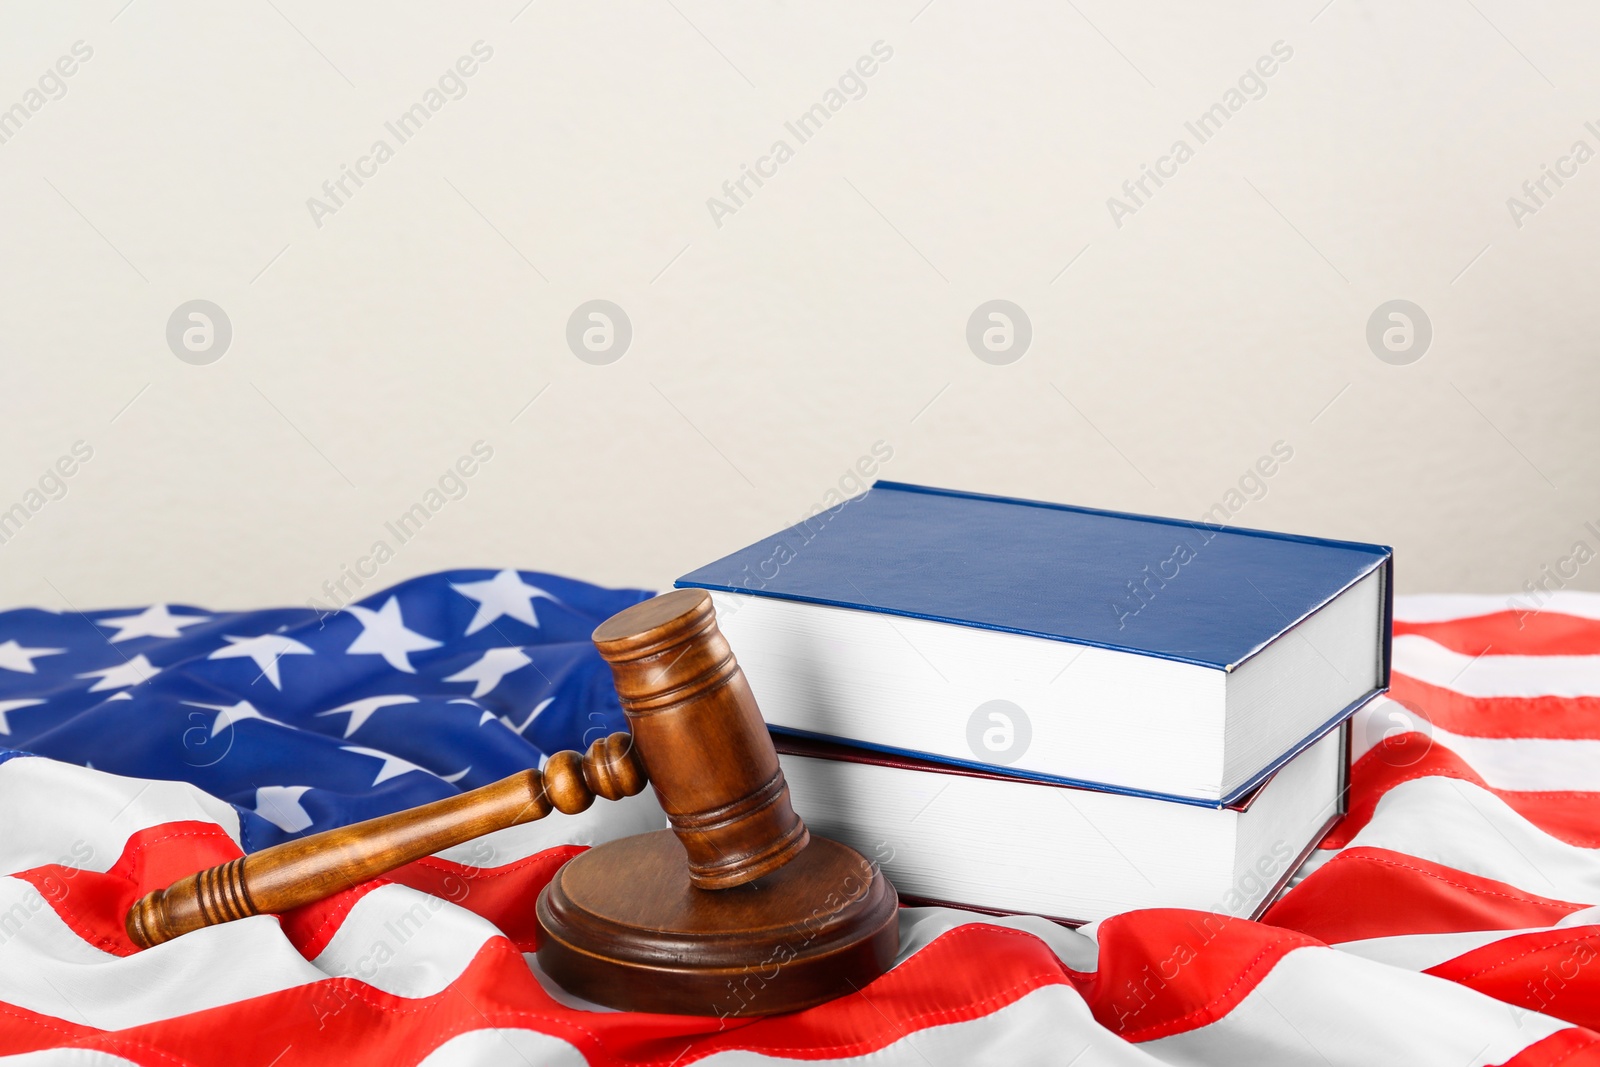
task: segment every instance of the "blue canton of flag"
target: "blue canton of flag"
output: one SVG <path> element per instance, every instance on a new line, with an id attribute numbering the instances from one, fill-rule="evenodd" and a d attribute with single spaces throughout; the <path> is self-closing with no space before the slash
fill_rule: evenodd
<path id="1" fill-rule="evenodd" d="M 216 613 L 175 605 L 84 613 L 23 609 L 0 613 L 0 746 L 133 777 L 188 781 L 237 807 L 247 850 L 425 803 L 494 781 L 626 726 L 607 669 L 589 641 L 593 628 L 609 616 L 652 595 L 642 590 L 610 590 L 548 574 L 510 570 L 456 570 L 412 579 L 330 614 L 307 608 Z"/>

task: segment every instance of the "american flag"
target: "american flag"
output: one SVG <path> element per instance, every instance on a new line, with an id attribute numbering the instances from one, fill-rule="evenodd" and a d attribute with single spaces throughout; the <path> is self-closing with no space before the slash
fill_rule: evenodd
<path id="1" fill-rule="evenodd" d="M 303 609 L 220 614 L 179 606 L 88 613 L 23 610 L 0 614 L 0 740 L 13 750 L 0 765 L 0 1050 L 36 1064 L 475 1064 L 738 1065 L 790 1060 L 883 1065 L 1058 1064 L 1580 1065 L 1600 1053 L 1600 596 L 1559 592 L 1536 607 L 1497 597 L 1403 597 L 1396 607 L 1394 690 L 1356 720 L 1350 812 L 1261 923 L 1174 909 L 1129 912 L 1075 931 L 1033 918 L 999 919 L 946 909 L 903 908 L 900 957 L 891 971 L 855 994 L 797 1014 L 749 1021 L 629 1014 L 575 1000 L 538 972 L 532 901 L 560 864 L 587 845 L 663 824 L 650 794 L 492 834 L 296 912 L 224 924 L 136 953 L 121 920 L 137 896 L 251 849 L 479 786 L 621 725 L 608 674 L 586 640 L 596 622 L 649 594 L 606 590 L 542 573 L 459 570 L 412 580 L 327 616 Z"/>

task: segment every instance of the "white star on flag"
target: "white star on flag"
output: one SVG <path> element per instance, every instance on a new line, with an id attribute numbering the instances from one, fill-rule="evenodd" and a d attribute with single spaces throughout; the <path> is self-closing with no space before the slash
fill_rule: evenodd
<path id="1" fill-rule="evenodd" d="M 254 661 L 260 672 L 280 691 L 282 686 L 278 662 L 281 657 L 288 655 L 314 655 L 312 648 L 281 634 L 265 634 L 253 637 L 223 636 L 229 644 L 208 655 L 207 660 L 217 660 L 235 658 L 249 658 Z"/>
<path id="2" fill-rule="evenodd" d="M 32 660 L 39 657 L 60 654 L 66 650 L 58 648 L 25 647 L 13 639 L 0 644 L 0 668 L 25 673 L 37 673 Z"/>
<path id="3" fill-rule="evenodd" d="M 7 714 L 11 711 L 26 707 L 41 705 L 47 702 L 42 699 L 15 699 L 11 700 L 0 701 L 0 734 L 10 735 L 10 729 Z"/>
<path id="4" fill-rule="evenodd" d="M 257 789 L 254 812 L 288 833 L 296 833 L 311 826 L 313 821 L 300 802 L 300 798 L 313 787 L 307 786 L 265 786 Z"/>
<path id="5" fill-rule="evenodd" d="M 318 713 L 317 718 L 347 712 L 350 716 L 342 737 L 349 738 L 379 710 L 386 707 L 419 702 L 416 697 L 408 695 L 384 695 L 361 699 L 331 710 Z"/>
<path id="6" fill-rule="evenodd" d="M 355 753 L 384 761 L 371 785 L 376 786 L 389 779 L 414 771 L 422 771 L 427 774 L 424 768 L 401 758 L 374 749 L 358 746 L 341 746 L 341 750 Z"/>
<path id="7" fill-rule="evenodd" d="M 476 699 L 494 690 L 508 673 L 512 673 L 534 662 L 520 649 L 513 646 L 487 649 L 477 661 L 460 671 L 443 679 L 447 682 L 476 682 L 471 696 Z"/>
<path id="8" fill-rule="evenodd" d="M 362 632 L 347 649 L 348 654 L 380 654 L 393 668 L 408 673 L 416 673 L 408 658 L 408 652 L 429 650 L 440 647 L 441 643 L 405 627 L 397 598 L 392 595 L 378 611 L 354 605 L 347 606 L 343 610 L 355 615 L 363 626 Z"/>
<path id="9" fill-rule="evenodd" d="M 213 722 L 210 735 L 214 737 L 224 729 L 246 719 L 255 719 L 281 726 L 288 725 L 262 714 L 248 701 L 242 700 L 232 705 L 215 705 L 189 701 L 183 701 L 186 705 L 214 711 L 218 713 Z"/>
<path id="10" fill-rule="evenodd" d="M 484 628 L 504 615 L 536 628 L 540 625 L 532 603 L 533 598 L 545 598 L 559 604 L 559 599 L 546 591 L 523 582 L 517 570 L 500 570 L 492 579 L 461 583 L 451 583 L 451 588 L 462 595 L 478 602 L 478 607 L 464 634 L 469 636 Z"/>
<path id="11" fill-rule="evenodd" d="M 160 668 L 156 667 L 142 653 L 131 659 L 104 669 L 76 674 L 77 678 L 100 678 L 88 691 L 93 692 L 130 687 L 146 681 L 160 673 Z"/>
<path id="12" fill-rule="evenodd" d="M 173 616 L 165 604 L 154 605 L 139 613 L 98 620 L 96 625 L 116 628 L 118 632 L 109 639 L 112 643 L 143 637 L 179 638 L 183 628 L 209 621 L 210 616 L 204 615 Z"/>
<path id="13" fill-rule="evenodd" d="M 554 701 L 554 697 L 549 697 L 542 701 L 533 708 L 520 726 L 516 725 L 508 716 L 501 715 L 500 721 L 509 729 L 520 736 L 540 713 Z"/>

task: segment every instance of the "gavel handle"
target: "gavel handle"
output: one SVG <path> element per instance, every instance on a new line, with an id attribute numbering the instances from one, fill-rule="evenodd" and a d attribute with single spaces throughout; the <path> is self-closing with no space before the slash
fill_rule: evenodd
<path id="1" fill-rule="evenodd" d="M 137 900 L 126 917 L 126 931 L 140 948 L 147 948 L 200 928 L 260 914 L 274 914 L 320 900 L 417 859 L 493 831 L 542 818 L 553 809 L 573 815 L 588 808 L 597 796 L 615 800 L 640 793 L 648 779 L 628 734 L 619 732 L 593 743 L 585 755 L 569 750 L 551 755 L 543 770 L 526 770 L 484 787 L 425 805 L 276 845 L 188 877 Z"/>

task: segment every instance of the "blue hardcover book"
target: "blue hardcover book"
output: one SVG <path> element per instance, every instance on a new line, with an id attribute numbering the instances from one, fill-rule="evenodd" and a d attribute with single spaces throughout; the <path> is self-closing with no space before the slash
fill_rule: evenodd
<path id="1" fill-rule="evenodd" d="M 678 586 L 710 589 L 721 624 L 773 729 L 1040 780 L 1221 807 L 1232 804 L 1388 685 L 1393 555 L 1387 547 L 1165 519 L 880 481 L 866 493 L 680 578 Z"/>

